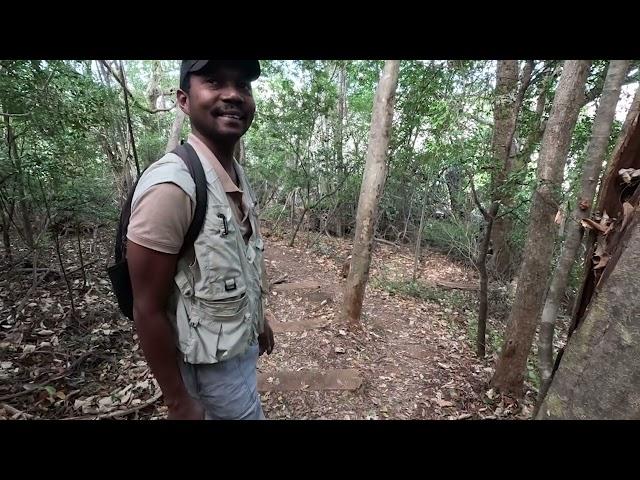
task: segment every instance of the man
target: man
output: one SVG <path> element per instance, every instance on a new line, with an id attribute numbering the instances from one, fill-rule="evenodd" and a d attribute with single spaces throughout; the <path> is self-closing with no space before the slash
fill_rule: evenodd
<path id="1" fill-rule="evenodd" d="M 175 154 L 167 154 L 148 168 L 141 177 L 133 197 L 128 234 L 127 256 L 134 298 L 134 317 L 141 345 L 150 367 L 162 390 L 170 419 L 264 419 L 257 388 L 256 371 L 257 358 L 265 351 L 270 354 L 274 346 L 273 334 L 264 316 L 262 302 L 264 283 L 263 242 L 260 235 L 256 201 L 242 168 L 233 158 L 234 147 L 253 122 L 255 110 L 251 84 L 261 73 L 258 61 L 184 60 L 181 66 L 177 104 L 190 119 L 192 132 L 187 139 L 201 161 L 207 179 L 207 209 L 203 227 L 192 248 L 179 257 L 183 241 L 192 219 L 195 207 L 195 184 L 184 162 Z"/>

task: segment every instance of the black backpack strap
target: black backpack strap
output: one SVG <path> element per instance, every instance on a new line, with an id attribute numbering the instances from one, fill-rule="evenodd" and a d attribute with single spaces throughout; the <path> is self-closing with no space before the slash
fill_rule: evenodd
<path id="1" fill-rule="evenodd" d="M 185 251 L 193 245 L 201 230 L 204 222 L 207 208 L 207 186 L 205 173 L 197 154 L 191 145 L 185 142 L 175 148 L 172 152 L 179 156 L 185 163 L 195 183 L 196 189 L 196 205 L 193 218 L 189 228 L 185 236 L 184 242 L 179 254 L 181 257 Z"/>
<path id="2" fill-rule="evenodd" d="M 196 191 L 196 206 L 193 219 L 187 232 L 181 249 L 178 255 L 182 256 L 186 250 L 192 246 L 201 231 L 205 218 L 207 207 L 207 192 L 206 177 L 201 163 L 193 147 L 187 143 L 184 143 L 175 148 L 172 152 L 177 155 L 183 160 L 189 171 L 195 183 Z M 130 192 L 122 209 L 121 217 L 118 226 L 115 245 L 115 262 L 117 263 L 126 258 L 126 236 L 130 219 L 132 201 L 139 179 L 138 178 Z"/>
<path id="3" fill-rule="evenodd" d="M 125 258 L 126 258 L 126 237 L 130 218 L 132 201 L 140 176 L 136 181 L 131 189 L 125 202 L 122 208 L 120 219 L 118 225 L 114 250 L 115 248 L 114 257 L 116 264 Z"/>

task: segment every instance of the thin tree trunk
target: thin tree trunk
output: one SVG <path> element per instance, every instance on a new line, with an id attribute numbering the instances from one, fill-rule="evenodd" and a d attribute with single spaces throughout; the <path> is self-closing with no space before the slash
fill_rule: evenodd
<path id="1" fill-rule="evenodd" d="M 589 72 L 590 61 L 580 60 L 567 60 L 564 65 L 543 139 L 537 170 L 537 185 L 530 210 L 526 244 L 514 303 L 512 308 L 503 346 L 491 384 L 501 391 L 520 397 L 524 381 L 524 373 L 529 352 L 531 348 L 551 267 L 551 257 L 554 246 L 554 218 L 558 208 L 565 162 L 578 116 L 587 76 Z"/>
<path id="2" fill-rule="evenodd" d="M 28 204 L 25 200 L 19 200 L 18 203 L 22 216 L 21 215 L 23 229 L 24 233 L 24 237 L 27 244 L 30 248 L 34 248 L 34 238 L 33 234 L 31 212 L 30 208 Z M 24 196 L 24 190 L 22 190 L 23 194 Z"/>
<path id="3" fill-rule="evenodd" d="M 287 246 L 292 247 L 294 246 L 295 239 L 300 228 L 302 224 L 306 214 L 308 210 L 307 208 L 304 208 L 302 213 L 296 225 L 289 242 Z"/>
<path id="4" fill-rule="evenodd" d="M 413 274 L 412 278 L 414 282 L 416 281 L 420 259 L 421 253 L 422 233 L 423 229 L 426 206 L 426 201 L 423 201 L 421 215 L 420 219 L 418 232 L 416 236 L 416 241 L 415 254 Z"/>
<path id="5" fill-rule="evenodd" d="M 376 92 L 371 123 L 364 175 L 360 192 L 356 222 L 356 229 L 350 270 L 346 283 L 342 313 L 344 318 L 353 326 L 358 326 L 368 277 L 376 225 L 379 201 L 384 189 L 386 174 L 386 165 L 393 113 L 394 98 L 397 85 L 400 60 L 386 60 Z"/>
<path id="6" fill-rule="evenodd" d="M 59 236 L 56 230 L 54 230 L 54 237 L 56 252 L 60 267 L 62 273 L 66 284 L 71 307 L 72 316 L 73 320 L 77 318 L 76 314 L 72 288 L 65 269 L 64 263 L 62 259 L 60 247 Z M 46 214 L 51 223 L 51 214 L 46 196 L 46 192 L 39 178 L 38 180 L 42 193 Z"/>
<path id="7" fill-rule="evenodd" d="M 568 280 L 583 234 L 581 220 L 590 216 L 592 204 L 602 167 L 610 135 L 621 88 L 630 64 L 629 60 L 611 60 L 603 89 L 603 93 L 594 120 L 590 142 L 587 149 L 585 162 L 582 174 L 580 199 L 566 223 L 565 240 L 561 255 L 549 288 L 541 319 L 538 348 L 539 368 L 541 384 L 539 400 L 544 397 L 544 392 L 552 374 L 553 362 L 553 340 L 555 324 L 561 300 L 565 292 Z"/>
<path id="8" fill-rule="evenodd" d="M 414 194 L 415 193 L 412 188 L 412 190 L 409 203 L 407 216 L 405 218 L 403 231 L 402 236 L 402 237 L 403 242 L 406 238 L 408 227 L 409 222 L 411 218 L 412 208 L 413 204 Z M 420 229 L 421 231 L 421 226 Z"/>
<path id="9" fill-rule="evenodd" d="M 445 179 L 452 211 L 454 217 L 461 221 L 465 221 L 465 210 L 463 204 L 460 200 L 460 197 L 462 174 L 460 166 L 456 165 L 447 170 L 445 174 Z"/>
<path id="10" fill-rule="evenodd" d="M 126 116 L 128 128 L 129 135 L 135 163 L 137 175 L 138 178 L 141 172 L 138 158 L 134 135 L 132 125 L 129 106 L 128 95 L 126 84 L 126 78 L 124 72 L 122 61 L 119 62 L 120 75 L 122 79 L 122 88 L 124 97 Z"/>
<path id="11" fill-rule="evenodd" d="M 234 156 L 236 160 L 240 165 L 244 165 L 245 163 L 245 147 L 243 138 L 241 138 L 237 143 L 234 149 Z"/>
<path id="12" fill-rule="evenodd" d="M 87 284 L 87 281 L 85 269 L 83 258 L 81 245 L 80 230 L 78 222 L 76 222 L 76 233 L 78 252 L 80 266 L 83 278 L 83 288 L 86 288 Z"/>
<path id="13" fill-rule="evenodd" d="M 178 107 L 176 107 L 176 115 L 173 122 L 170 132 L 168 142 L 165 150 L 165 154 L 171 151 L 178 146 L 180 139 L 180 135 L 186 114 Z"/>
<path id="14" fill-rule="evenodd" d="M 2 217 L 3 241 L 5 252 L 5 256 L 11 263 L 12 259 L 12 254 L 10 234 L 10 228 L 11 220 L 9 217 L 13 210 L 13 205 L 10 213 L 0 212 L 0 214 Z"/>
<path id="15" fill-rule="evenodd" d="M 470 178 L 470 184 L 473 200 L 482 214 L 486 222 L 485 230 L 482 242 L 476 259 L 473 260 L 480 276 L 478 323 L 476 341 L 476 350 L 477 354 L 480 358 L 484 358 L 486 351 L 486 328 L 488 313 L 488 284 L 487 257 L 495 218 L 499 209 L 499 202 L 493 201 L 488 212 L 483 208 L 478 198 L 473 179 L 473 175 Z"/>
<path id="16" fill-rule="evenodd" d="M 28 247 L 33 248 L 34 244 L 32 225 L 31 212 L 29 204 L 26 200 L 26 192 L 24 186 L 24 181 L 22 169 L 15 138 L 9 116 L 4 116 L 6 135 L 7 149 L 9 162 L 13 164 L 17 170 L 17 185 L 19 197 L 17 201 L 17 205 L 22 225 L 24 235 L 23 236 Z"/>
<path id="17" fill-rule="evenodd" d="M 494 224 L 494 220 L 499 208 L 498 202 L 493 202 L 488 212 L 488 218 L 484 236 L 478 254 L 478 259 L 476 263 L 480 276 L 479 304 L 478 323 L 476 342 L 476 350 L 477 354 L 480 358 L 484 358 L 486 351 L 486 329 L 488 313 L 488 285 L 487 256 L 491 240 L 491 235 Z"/>
<path id="18" fill-rule="evenodd" d="M 149 107 L 149 110 L 154 110 L 159 107 L 157 106 L 158 100 L 162 95 L 162 90 L 160 86 L 162 75 L 162 68 L 160 60 L 152 60 L 150 80 L 146 90 L 146 95 Z"/>
<path id="19" fill-rule="evenodd" d="M 290 213 L 290 228 L 294 228 L 295 214 L 295 205 L 296 201 L 297 189 L 294 189 L 293 193 L 292 194 L 291 208 Z"/>

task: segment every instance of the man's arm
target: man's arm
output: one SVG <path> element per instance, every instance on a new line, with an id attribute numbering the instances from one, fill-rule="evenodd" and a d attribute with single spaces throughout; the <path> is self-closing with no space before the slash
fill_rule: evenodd
<path id="1" fill-rule="evenodd" d="M 204 411 L 201 405 L 188 394 L 178 366 L 175 336 L 166 314 L 166 308 L 175 271 L 178 255 L 159 252 L 139 245 L 129 240 L 127 248 L 127 256 L 134 300 L 133 310 L 135 322 L 141 346 L 153 374 L 157 380 L 165 398 L 165 402 L 169 409 L 169 419 L 204 419 Z"/>

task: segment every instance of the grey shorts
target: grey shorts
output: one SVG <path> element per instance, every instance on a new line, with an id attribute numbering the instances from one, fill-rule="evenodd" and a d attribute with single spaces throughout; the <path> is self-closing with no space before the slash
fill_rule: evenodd
<path id="1" fill-rule="evenodd" d="M 265 420 L 257 387 L 257 376 L 256 369 L 259 349 L 257 344 L 249 347 L 245 353 L 223 362 L 212 364 L 186 364 L 181 358 L 179 362 L 183 380 L 190 395 L 201 402 L 206 411 L 205 420 Z"/>

